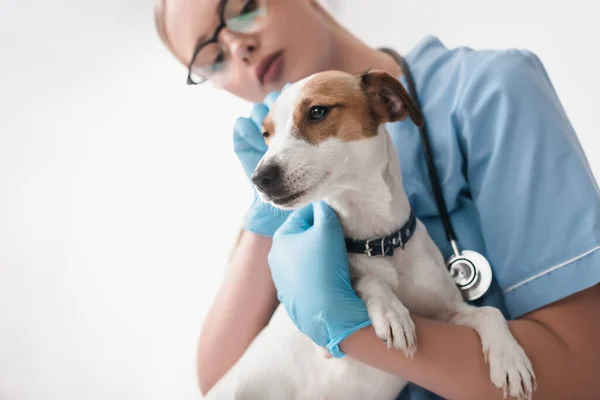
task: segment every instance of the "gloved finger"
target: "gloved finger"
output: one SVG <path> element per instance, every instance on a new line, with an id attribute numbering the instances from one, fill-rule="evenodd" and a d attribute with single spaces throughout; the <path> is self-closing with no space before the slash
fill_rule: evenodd
<path id="1" fill-rule="evenodd" d="M 279 96 L 281 92 L 279 91 L 276 91 L 269 93 L 264 99 L 263 103 L 268 107 L 268 109 L 272 108 L 273 103 L 274 103 Z"/>
<path id="2" fill-rule="evenodd" d="M 306 206 L 291 213 L 286 220 L 276 232 L 275 236 L 279 236 L 289 234 L 301 233 L 311 228 L 313 224 L 313 206 L 314 205 L 310 204 Z"/>
<path id="3" fill-rule="evenodd" d="M 314 216 L 314 225 L 317 226 L 322 225 L 322 224 L 332 220 L 337 222 L 339 225 L 339 220 L 334 210 L 330 207 L 323 201 L 319 201 L 314 203 L 313 207 L 314 211 L 313 210 Z"/>
<path id="4" fill-rule="evenodd" d="M 236 119 L 234 126 L 234 147 L 236 150 L 236 154 L 241 144 L 240 140 L 246 143 L 251 147 L 263 153 L 266 151 L 267 147 L 265 142 L 253 121 L 247 118 L 241 117 Z"/>
<path id="5" fill-rule="evenodd" d="M 264 104 L 260 103 L 253 106 L 250 114 L 250 118 L 255 124 L 260 133 L 262 133 L 262 125 L 264 120 L 269 112 L 269 108 Z"/>

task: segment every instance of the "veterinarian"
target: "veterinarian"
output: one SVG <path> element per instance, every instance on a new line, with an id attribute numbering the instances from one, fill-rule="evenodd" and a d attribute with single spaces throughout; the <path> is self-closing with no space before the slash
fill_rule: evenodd
<path id="1" fill-rule="evenodd" d="M 436 37 L 426 37 L 403 57 L 409 65 L 429 132 L 435 162 L 454 229 L 463 247 L 483 253 L 493 268 L 493 285 L 475 304 L 497 306 L 510 320 L 509 327 L 533 363 L 538 383 L 535 399 L 600 399 L 600 390 L 600 200 L 599 191 L 576 136 L 541 61 L 532 53 L 524 50 L 476 51 L 467 48 L 449 49 Z M 257 201 L 250 206 L 245 228 L 231 260 L 230 271 L 204 324 L 198 347 L 198 379 L 204 393 L 235 363 L 272 315 L 280 299 L 287 309 L 294 308 L 293 322 L 317 343 L 324 338 L 311 336 L 325 326 L 330 334 L 324 341 L 337 343 L 341 353 L 414 382 L 399 395 L 399 399 L 431 399 L 439 397 L 453 399 L 501 399 L 504 393 L 492 385 L 479 338 L 472 329 L 413 316 L 417 330 L 418 350 L 414 359 L 407 359 L 402 352 L 388 349 L 365 319 L 366 309 L 350 285 L 343 232 L 335 214 L 321 202 L 287 216 Z M 188 84 L 200 84 L 208 80 L 235 95 L 256 103 L 249 118 L 238 118 L 234 130 L 234 148 L 247 175 L 251 174 L 266 148 L 258 130 L 269 107 L 285 84 L 330 68 L 358 74 L 370 68 L 383 70 L 401 79 L 402 70 L 391 55 L 366 45 L 338 23 L 314 0 L 165 0 L 156 7 L 157 28 L 167 48 L 189 69 Z M 413 208 L 446 258 L 452 254 L 431 189 L 420 139 L 407 121 L 388 125 L 401 163 L 405 188 Z"/>

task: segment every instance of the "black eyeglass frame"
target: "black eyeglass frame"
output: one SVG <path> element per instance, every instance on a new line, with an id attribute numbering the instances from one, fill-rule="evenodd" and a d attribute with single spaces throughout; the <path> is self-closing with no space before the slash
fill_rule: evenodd
<path id="1" fill-rule="evenodd" d="M 191 61 L 189 63 L 187 67 L 188 68 L 187 83 L 189 85 L 198 85 L 203 83 L 207 81 L 208 79 L 204 77 L 202 81 L 196 82 L 191 78 L 192 72 L 192 67 L 199 52 L 205 47 L 210 44 L 214 43 L 218 43 L 218 37 L 222 29 L 227 26 L 224 13 L 227 5 L 230 0 L 221 0 L 219 4 L 218 15 L 219 13 L 219 23 L 214 32 L 212 36 L 208 39 L 196 45 L 195 49 L 192 55 Z"/>

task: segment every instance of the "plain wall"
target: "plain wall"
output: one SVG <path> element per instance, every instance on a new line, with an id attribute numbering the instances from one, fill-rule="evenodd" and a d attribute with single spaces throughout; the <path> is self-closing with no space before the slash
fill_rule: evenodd
<path id="1" fill-rule="evenodd" d="M 0 373 L 0 400 L 198 399 L 195 371 L 196 340 L 203 320 L 223 276 L 228 253 L 252 193 L 231 147 L 232 124 L 237 115 L 247 115 L 249 105 L 218 90 L 185 86 L 185 71 L 162 47 L 152 27 L 151 0 L 68 1 L 0 1 Z M 433 1 L 354 0 L 330 2 L 340 19 L 372 45 L 391 45 L 405 53 L 426 34 L 437 34 L 447 46 L 467 45 L 476 48 L 526 47 L 538 54 L 545 64 L 586 151 L 596 176 L 600 176 L 600 144 L 596 120 L 600 87 L 600 31 L 593 1 Z"/>

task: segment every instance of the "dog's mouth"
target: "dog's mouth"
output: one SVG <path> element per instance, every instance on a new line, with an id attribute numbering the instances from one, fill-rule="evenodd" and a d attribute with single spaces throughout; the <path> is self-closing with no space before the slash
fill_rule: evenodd
<path id="1" fill-rule="evenodd" d="M 269 201 L 274 206 L 281 209 L 293 209 L 298 208 L 303 205 L 303 201 L 314 195 L 323 184 L 329 175 L 330 174 L 325 174 L 322 178 L 312 184 L 308 187 L 294 192 L 288 191 L 279 195 L 267 195 L 265 200 Z"/>
<path id="2" fill-rule="evenodd" d="M 294 194 L 271 198 L 270 202 L 274 205 L 280 208 L 292 208 L 295 202 L 306 194 L 308 190 L 303 190 L 294 193 Z"/>

